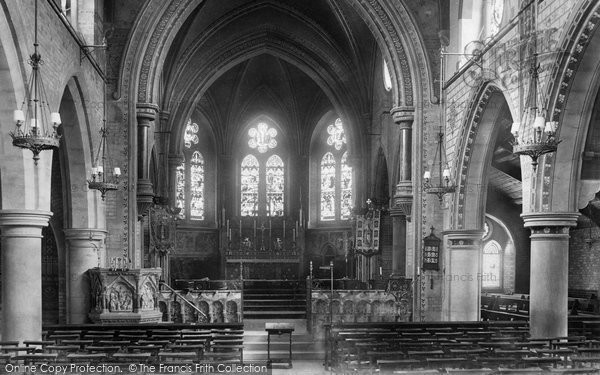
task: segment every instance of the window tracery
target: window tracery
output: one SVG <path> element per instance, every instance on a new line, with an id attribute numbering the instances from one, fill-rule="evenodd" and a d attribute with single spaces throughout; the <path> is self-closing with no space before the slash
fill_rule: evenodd
<path id="1" fill-rule="evenodd" d="M 327 134 L 326 143 L 328 148 L 320 161 L 320 174 L 319 195 L 320 199 L 319 210 L 320 208 L 319 217 L 321 221 L 349 220 L 351 216 L 353 198 L 353 178 L 352 168 L 348 162 L 348 154 L 344 129 L 341 119 L 337 118 L 334 122 L 327 127 Z"/>

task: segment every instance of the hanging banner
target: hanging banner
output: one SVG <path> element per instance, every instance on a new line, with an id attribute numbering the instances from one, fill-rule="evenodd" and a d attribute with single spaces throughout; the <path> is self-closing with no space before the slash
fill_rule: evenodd
<path id="1" fill-rule="evenodd" d="M 356 230 L 355 245 L 356 251 L 364 255 L 373 255 L 379 252 L 380 233 L 381 215 L 381 210 L 369 210 L 366 214 L 357 216 L 356 225 Z"/>

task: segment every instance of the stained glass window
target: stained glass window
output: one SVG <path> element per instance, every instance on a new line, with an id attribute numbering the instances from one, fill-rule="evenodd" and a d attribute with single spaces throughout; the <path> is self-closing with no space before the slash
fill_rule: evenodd
<path id="1" fill-rule="evenodd" d="M 277 146 L 277 142 L 275 138 L 277 135 L 277 130 L 271 127 L 271 128 L 265 123 L 260 123 L 255 127 L 251 128 L 248 133 L 250 138 L 248 144 L 251 148 L 256 149 L 261 153 L 264 153 L 270 149 L 273 149 Z"/>
<path id="2" fill-rule="evenodd" d="M 346 220 L 350 219 L 352 206 L 352 167 L 348 164 L 347 157 L 348 152 L 344 152 L 342 156 L 341 163 L 341 200 L 340 217 L 342 220 Z"/>
<path id="3" fill-rule="evenodd" d="M 176 172 L 176 201 L 177 207 L 184 209 L 185 205 L 185 161 L 177 167 Z"/>
<path id="4" fill-rule="evenodd" d="M 341 150 L 342 146 L 346 144 L 346 138 L 341 119 L 337 118 L 334 123 L 328 126 L 327 131 L 329 135 L 327 139 L 327 145 L 334 146 L 336 150 Z"/>
<path id="5" fill-rule="evenodd" d="M 191 220 L 206 220 L 205 201 L 206 161 L 199 149 L 201 143 L 198 134 L 200 130 L 200 126 L 189 119 L 186 124 L 183 136 L 184 146 L 183 150 L 184 162 L 176 168 L 176 205 L 182 209 L 181 215 L 186 219 Z"/>
<path id="6" fill-rule="evenodd" d="M 192 219 L 204 220 L 204 186 L 205 168 L 204 159 L 199 151 L 194 151 L 190 163 L 190 215 Z"/>
<path id="7" fill-rule="evenodd" d="M 281 158 L 277 155 L 273 155 L 267 160 L 266 167 L 266 185 L 267 207 L 267 212 L 269 216 L 283 216 L 284 208 L 284 164 Z"/>
<path id="8" fill-rule="evenodd" d="M 195 123 L 192 123 L 191 118 L 187 123 L 184 136 L 184 144 L 187 149 L 191 148 L 193 144 L 197 144 L 199 143 L 199 139 L 197 134 L 199 130 L 199 126 Z"/>
<path id="9" fill-rule="evenodd" d="M 335 211 L 336 181 L 336 162 L 332 152 L 327 152 L 323 157 L 321 161 L 321 203 L 320 218 L 324 221 L 328 221 L 335 220 Z"/>
<path id="10" fill-rule="evenodd" d="M 351 212 L 353 204 L 353 173 L 352 168 L 348 162 L 348 152 L 346 142 L 346 138 L 343 123 L 339 117 L 334 122 L 327 127 L 327 134 L 324 134 L 325 152 L 320 163 L 320 212 L 319 217 L 321 221 L 349 220 L 351 217 Z"/>
<path id="11" fill-rule="evenodd" d="M 241 216 L 254 216 L 258 215 L 259 174 L 260 170 L 258 159 L 253 155 L 247 155 L 243 160 L 241 164 Z"/>

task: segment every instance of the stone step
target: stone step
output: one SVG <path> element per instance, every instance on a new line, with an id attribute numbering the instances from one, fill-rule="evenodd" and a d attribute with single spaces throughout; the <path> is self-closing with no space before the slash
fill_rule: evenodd
<path id="1" fill-rule="evenodd" d="M 293 299 L 291 300 L 271 299 L 251 299 L 244 301 L 245 306 L 266 306 L 286 304 L 289 305 L 296 305 L 306 307 L 306 300 L 297 300 Z"/>
<path id="2" fill-rule="evenodd" d="M 293 293 L 306 295 L 306 290 L 302 289 L 297 289 L 297 290 L 289 288 L 244 288 L 244 293 L 270 292 L 275 293 L 288 293 L 292 292 Z"/>
<path id="3" fill-rule="evenodd" d="M 301 305 L 294 306 L 289 304 L 283 305 L 250 305 L 244 304 L 244 313 L 248 312 L 263 311 L 298 311 L 305 312 L 305 306 Z"/>
<path id="4" fill-rule="evenodd" d="M 283 318 L 276 319 L 253 318 L 244 320 L 244 336 L 254 340 L 257 337 L 263 337 L 265 342 L 267 334 L 265 330 L 265 324 L 271 322 L 288 323 L 293 325 L 295 329 L 293 332 L 294 341 L 298 336 L 302 336 L 301 340 L 304 340 L 307 336 L 306 340 L 312 340 L 312 336 L 307 332 L 306 319 L 281 319 Z"/>
<path id="5" fill-rule="evenodd" d="M 244 300 L 253 299 L 278 299 L 282 298 L 291 299 L 306 300 L 306 296 L 292 293 L 278 293 L 270 293 L 265 291 L 258 293 L 248 293 L 244 292 L 244 297 L 243 295 Z"/>
<path id="6" fill-rule="evenodd" d="M 278 321 L 282 319 L 302 319 L 306 318 L 306 313 L 303 311 L 248 311 L 250 312 L 245 311 L 243 315 L 245 319 L 270 319 L 274 321 Z"/>

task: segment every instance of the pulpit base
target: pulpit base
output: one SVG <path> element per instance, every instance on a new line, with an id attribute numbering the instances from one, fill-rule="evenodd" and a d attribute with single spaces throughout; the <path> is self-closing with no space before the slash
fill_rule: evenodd
<path id="1" fill-rule="evenodd" d="M 125 325 L 132 324 L 130 325 L 149 323 L 159 323 L 162 319 L 162 313 L 159 311 L 142 311 L 137 313 L 131 312 L 114 312 L 94 313 L 90 313 L 89 316 L 92 321 L 97 324 L 120 324 Z"/>

